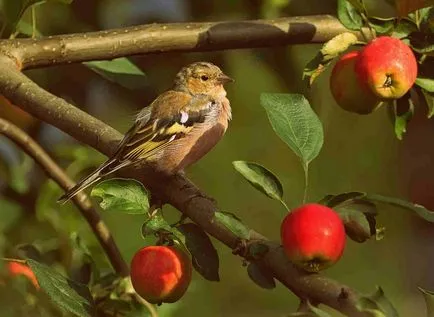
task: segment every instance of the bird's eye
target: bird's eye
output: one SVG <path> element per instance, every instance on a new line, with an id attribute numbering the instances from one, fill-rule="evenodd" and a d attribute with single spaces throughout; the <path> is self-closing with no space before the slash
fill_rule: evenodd
<path id="1" fill-rule="evenodd" d="M 209 76 L 203 75 L 200 77 L 202 81 L 206 81 L 210 78 L 207 77 Z"/>

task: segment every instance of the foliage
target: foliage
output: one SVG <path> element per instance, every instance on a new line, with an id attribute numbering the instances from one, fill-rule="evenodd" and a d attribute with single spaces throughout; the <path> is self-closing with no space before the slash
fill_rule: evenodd
<path id="1" fill-rule="evenodd" d="M 44 316 L 59 315 L 59 311 L 78 316 L 93 316 L 97 311 L 125 316 L 149 315 L 148 309 L 137 301 L 128 279 L 106 273 L 108 265 L 92 234 L 72 206 L 60 207 L 54 203 L 61 191 L 52 181 L 39 184 L 30 207 L 1 196 L 0 247 L 2 255 L 24 259 L 36 276 L 43 292 L 37 293 L 17 283 L 11 294 L 23 296 L 26 313 Z M 433 2 L 426 0 L 384 0 L 393 6 L 396 13 L 393 17 L 372 16 L 362 0 L 338 0 L 336 16 L 349 31 L 336 36 L 322 46 L 303 70 L 303 77 L 311 88 L 333 62 L 349 49 L 364 45 L 372 36 L 385 35 L 399 37 L 414 50 L 419 62 L 418 79 L 408 94 L 390 104 L 394 133 L 399 140 L 404 140 L 409 123 L 420 108 L 425 106 L 428 119 L 434 115 L 434 47 Z M 152 206 L 150 194 L 142 184 L 134 180 L 114 178 L 99 183 L 92 188 L 91 195 L 98 203 L 107 218 L 120 215 L 132 223 L 142 223 L 141 233 L 146 244 L 178 245 L 190 256 L 194 268 L 199 275 L 208 281 L 217 282 L 221 280 L 221 261 L 216 243 L 199 224 L 185 221 L 185 216 L 175 223 L 159 206 Z M 319 155 L 327 138 L 327 130 L 319 115 L 319 106 L 311 106 L 309 99 L 301 93 L 261 93 L 258 101 L 262 106 L 274 132 L 298 158 L 305 173 L 305 196 L 296 205 L 306 202 L 309 189 L 309 170 L 312 163 Z M 340 215 L 349 238 L 365 247 L 380 240 L 387 240 L 384 227 L 379 225 L 380 220 L 387 223 L 384 210 L 391 206 L 408 210 L 430 223 L 434 222 L 434 213 L 423 206 L 400 199 L 371 193 L 352 191 L 325 196 L 319 202 L 332 208 Z M 269 252 L 268 246 L 260 241 L 252 241 L 252 230 L 240 218 L 239 213 L 216 211 L 210 221 L 215 226 L 236 236 L 243 252 L 247 274 L 257 286 L 269 290 L 276 288 L 276 279 L 261 263 L 262 257 Z M 38 6 L 47 3 L 71 4 L 72 0 L 3 0 L 1 38 L 40 37 L 42 33 L 36 28 L 35 11 Z M 283 173 L 276 174 L 262 164 L 251 161 L 232 161 L 234 169 L 252 186 L 267 197 L 279 202 L 290 212 L 286 199 L 294 201 L 293 191 L 284 190 L 287 178 Z M 122 87 L 132 94 L 136 91 L 149 89 L 149 83 L 142 69 L 126 57 L 108 61 L 91 61 L 83 64 L 105 79 Z M 31 178 L 35 167 L 30 157 L 24 156 L 17 161 L 0 166 L 10 190 L 23 197 L 32 194 Z M 101 158 L 82 147 L 68 146 L 64 149 L 53 149 L 56 157 L 65 162 L 74 161 L 65 168 L 70 175 L 77 178 L 99 164 Z M 399 316 L 396 309 L 381 287 L 374 294 L 361 297 L 357 304 L 359 310 L 373 316 Z M 27 212 L 34 208 L 34 216 L 43 230 L 40 239 L 29 244 L 21 244 L 8 241 L 8 233 L 22 226 L 26 230 Z M 276 17 L 290 5 L 290 1 L 265 1 L 261 10 L 269 17 Z M 291 314 L 291 316 L 328 316 L 327 312 L 307 302 L 306 310 Z M 427 316 L 434 316 L 433 292 L 420 288 L 427 307 Z M 362 30 L 365 38 L 361 40 L 352 31 Z"/>

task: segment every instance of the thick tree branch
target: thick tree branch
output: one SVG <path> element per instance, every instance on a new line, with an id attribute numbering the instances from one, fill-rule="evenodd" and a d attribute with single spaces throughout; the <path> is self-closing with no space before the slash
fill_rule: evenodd
<path id="1" fill-rule="evenodd" d="M 186 52 L 277 46 L 292 44 L 322 43 L 343 32 L 354 32 L 360 40 L 364 39 L 360 32 L 347 30 L 335 17 L 327 15 L 320 16 L 290 17 L 271 20 L 233 21 L 194 23 L 151 24 L 97 32 L 55 36 L 39 39 L 24 39 L 4 40 L 0 41 L 0 50 L 15 59 L 20 68 L 25 69 L 52 65 L 105 59 L 142 54 L 179 51 Z"/>
<path id="2" fill-rule="evenodd" d="M 120 133 L 57 97 L 47 92 L 18 71 L 13 62 L 4 57 L 0 62 L 0 93 L 10 100 L 38 118 L 51 124 L 108 156 L 112 154 L 121 136 Z M 297 270 L 288 259 L 280 245 L 269 241 L 256 232 L 252 232 L 251 237 L 262 241 L 269 246 L 269 251 L 261 260 L 263 265 L 280 281 L 301 298 L 307 298 L 315 303 L 323 303 L 351 316 L 357 317 L 365 315 L 357 311 L 356 304 L 359 298 L 359 294 L 347 286 L 318 274 L 310 274 Z M 214 201 L 204 194 L 187 179 L 181 176 L 163 179 L 159 175 L 148 176 L 140 179 L 155 195 L 174 206 L 214 237 L 233 249 L 239 245 L 239 238 L 215 220 L 214 213 L 218 208 Z M 141 173 L 125 171 L 125 176 L 136 176 Z"/>
<path id="3" fill-rule="evenodd" d="M 65 173 L 35 141 L 25 132 L 13 124 L 1 118 L 0 119 L 0 133 L 13 141 L 24 151 L 43 169 L 47 176 L 54 180 L 62 189 L 66 190 L 75 184 Z M 129 276 L 129 271 L 128 266 L 123 259 L 117 246 L 111 235 L 109 230 L 92 205 L 86 194 L 82 193 L 74 197 L 73 201 L 90 226 L 106 254 L 115 271 L 122 276 Z"/>

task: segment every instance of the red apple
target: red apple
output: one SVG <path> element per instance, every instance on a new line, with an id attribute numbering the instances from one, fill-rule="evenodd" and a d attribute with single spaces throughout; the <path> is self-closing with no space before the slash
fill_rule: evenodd
<path id="1" fill-rule="evenodd" d="M 367 85 L 359 81 L 355 71 L 355 65 L 356 61 L 360 55 L 358 51 L 353 51 L 344 55 L 338 60 L 333 69 L 330 78 L 330 88 L 333 96 L 338 105 L 344 110 L 360 114 L 368 114 L 375 110 L 381 103 L 378 97 L 373 93 Z"/>
<path id="2" fill-rule="evenodd" d="M 366 83 L 370 88 L 373 93 L 383 100 L 392 99 L 397 99 L 403 96 L 414 85 L 417 75 L 417 62 L 413 52 L 407 45 L 397 38 L 382 36 L 373 40 L 362 49 L 356 62 L 355 69 L 360 81 Z"/>
<path id="3" fill-rule="evenodd" d="M 7 263 L 7 269 L 10 275 L 13 276 L 23 275 L 24 276 L 34 285 L 36 289 L 39 289 L 40 287 L 35 275 L 31 269 L 30 267 L 25 264 L 18 262 L 11 261 Z"/>
<path id="4" fill-rule="evenodd" d="M 281 238 L 284 249 L 289 258 L 294 264 L 303 269 L 310 272 L 317 272 L 330 266 L 339 260 L 344 250 L 346 238 L 344 225 L 338 214 L 330 208 L 319 204 L 312 203 L 306 204 L 291 211 L 284 219 L 281 225 Z"/>
<path id="5" fill-rule="evenodd" d="M 170 303 L 175 302 L 183 296 L 187 289 L 191 281 L 192 273 L 192 267 L 190 259 L 186 253 L 175 247 L 167 246 L 150 246 L 140 249 L 134 256 L 131 263 L 131 279 L 133 287 L 139 295 L 151 303 L 158 304 L 163 302 Z"/>

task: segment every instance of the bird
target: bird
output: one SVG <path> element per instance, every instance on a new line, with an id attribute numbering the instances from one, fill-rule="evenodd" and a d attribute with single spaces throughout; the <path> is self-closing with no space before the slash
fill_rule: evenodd
<path id="1" fill-rule="evenodd" d="M 143 108 L 137 115 L 133 124 L 118 145 L 113 155 L 95 170 L 67 191 L 58 199 L 58 203 L 65 203 L 78 193 L 118 170 L 131 166 L 149 166 L 159 172 L 169 175 L 174 175 L 183 171 L 187 167 L 196 162 L 206 154 L 218 143 L 225 133 L 232 116 L 230 103 L 227 97 L 224 85 L 235 80 L 228 76 L 217 66 L 209 62 L 196 62 L 182 68 L 176 75 L 171 89 L 162 93 L 148 106 Z"/>

